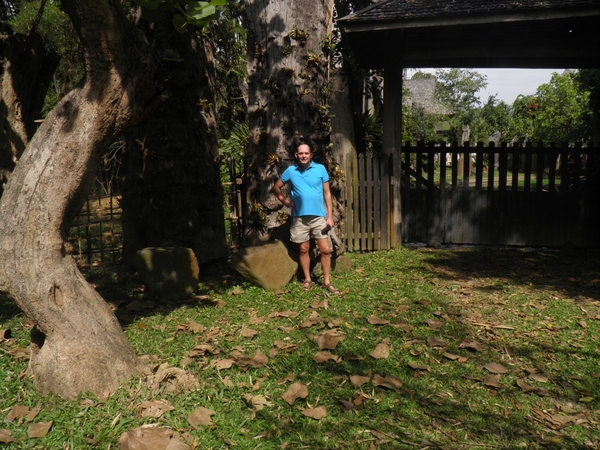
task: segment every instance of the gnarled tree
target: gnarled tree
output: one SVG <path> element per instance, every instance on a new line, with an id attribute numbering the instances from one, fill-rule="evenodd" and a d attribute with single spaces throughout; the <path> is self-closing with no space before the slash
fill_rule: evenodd
<path id="1" fill-rule="evenodd" d="M 36 389 L 44 393 L 53 392 L 65 398 L 74 398 L 81 392 L 89 391 L 99 393 L 116 390 L 119 380 L 139 373 L 141 367 L 118 322 L 106 303 L 86 281 L 65 249 L 64 243 L 70 220 L 82 204 L 101 153 L 113 140 L 133 124 L 141 122 L 158 104 L 157 62 L 150 53 L 146 42 L 128 21 L 118 0 L 62 0 L 63 5 L 81 39 L 86 67 L 85 82 L 67 95 L 47 117 L 25 150 L 0 199 L 0 291 L 8 295 L 35 322 L 37 332 L 32 335 L 32 354 L 29 368 Z"/>

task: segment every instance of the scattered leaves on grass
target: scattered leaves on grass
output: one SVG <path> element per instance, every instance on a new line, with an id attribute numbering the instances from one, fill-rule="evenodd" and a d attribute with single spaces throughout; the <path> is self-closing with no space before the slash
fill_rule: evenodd
<path id="1" fill-rule="evenodd" d="M 500 386 L 500 379 L 501 375 L 499 374 L 489 374 L 484 377 L 483 384 L 486 386 L 495 388 L 499 388 Z"/>
<path id="2" fill-rule="evenodd" d="M 324 363 L 330 360 L 336 362 L 334 363 L 338 363 L 342 362 L 342 358 L 329 352 L 324 351 L 320 351 L 314 355 L 313 359 L 317 364 Z"/>
<path id="3" fill-rule="evenodd" d="M 155 393 L 161 390 L 165 393 L 172 393 L 187 392 L 195 390 L 199 387 L 199 383 L 194 375 L 182 369 L 174 367 L 170 367 L 168 363 L 165 363 L 160 365 L 156 372 L 148 377 L 148 384 L 151 390 Z"/>
<path id="4" fill-rule="evenodd" d="M 438 338 L 434 336 L 429 336 L 427 340 L 427 345 L 431 347 L 447 347 L 448 343 L 443 340 Z"/>
<path id="5" fill-rule="evenodd" d="M 389 356 L 391 351 L 390 346 L 384 343 L 380 343 L 379 345 L 378 343 L 374 351 L 369 355 L 376 359 L 387 359 Z"/>
<path id="6" fill-rule="evenodd" d="M 477 352 L 483 352 L 484 348 L 478 341 L 474 340 L 465 340 L 459 344 L 459 348 L 463 348 Z"/>
<path id="7" fill-rule="evenodd" d="M 0 429 L 0 443 L 10 443 L 15 441 L 12 431 L 7 429 Z"/>
<path id="8" fill-rule="evenodd" d="M 193 428 L 197 429 L 201 426 L 206 426 L 210 427 L 214 426 L 211 418 L 215 413 L 215 411 L 204 407 L 197 407 L 187 418 L 188 422 Z"/>
<path id="9" fill-rule="evenodd" d="M 378 387 L 384 387 L 395 391 L 399 393 L 402 385 L 401 381 L 398 377 L 390 375 L 383 377 L 377 374 L 373 378 L 372 382 L 373 386 Z"/>
<path id="10" fill-rule="evenodd" d="M 491 362 L 485 365 L 484 368 L 493 374 L 503 374 L 508 372 L 508 370 L 500 364 Z"/>
<path id="11" fill-rule="evenodd" d="M 151 417 L 158 418 L 162 416 L 165 412 L 174 410 L 173 406 L 172 406 L 168 400 L 154 400 L 152 401 L 145 401 L 140 404 L 137 408 L 136 417 L 140 418 L 143 417 Z"/>
<path id="12" fill-rule="evenodd" d="M 299 313 L 291 311 L 287 310 L 289 311 L 279 312 L 275 312 L 271 313 L 268 317 L 271 318 L 276 318 L 280 317 L 287 318 L 294 318 L 300 315 L 299 314 Z"/>
<path id="13" fill-rule="evenodd" d="M 318 334 L 316 339 L 318 346 L 320 350 L 333 350 L 338 344 L 346 339 L 346 335 L 336 330 L 328 330 Z"/>
<path id="14" fill-rule="evenodd" d="M 243 398 L 248 406 L 252 409 L 256 411 L 260 411 L 266 406 L 271 406 L 272 404 L 265 396 L 261 395 L 244 394 Z"/>
<path id="15" fill-rule="evenodd" d="M 119 450 L 161 449 L 166 449 L 170 443 L 173 433 L 171 429 L 164 427 L 158 427 L 154 425 L 147 425 L 139 428 L 126 431 L 120 436 L 118 444 Z"/>
<path id="16" fill-rule="evenodd" d="M 31 438 L 41 438 L 45 437 L 48 433 L 53 424 L 53 421 L 49 421 L 47 422 L 42 422 L 31 424 L 28 428 L 27 434 Z"/>
<path id="17" fill-rule="evenodd" d="M 325 406 L 320 406 L 320 407 L 304 409 L 302 413 L 304 416 L 312 418 L 316 420 L 320 420 L 321 419 L 327 415 L 327 411 Z"/>
<path id="18" fill-rule="evenodd" d="M 411 369 L 416 370 L 429 371 L 430 369 L 431 368 L 427 365 L 420 364 L 412 362 L 411 362 L 408 364 Z"/>
<path id="19" fill-rule="evenodd" d="M 300 382 L 296 382 L 291 384 L 288 389 L 285 393 L 281 395 L 281 398 L 289 404 L 293 405 L 297 399 L 305 399 L 308 395 L 308 386 L 305 384 Z"/>
<path id="20" fill-rule="evenodd" d="M 386 325 L 390 323 L 390 321 L 385 319 L 382 319 L 376 316 L 372 315 L 367 318 L 368 323 L 372 325 Z"/>
<path id="21" fill-rule="evenodd" d="M 243 325 L 240 333 L 242 337 L 247 338 L 251 338 L 255 337 L 258 333 L 258 331 L 253 330 Z"/>
<path id="22" fill-rule="evenodd" d="M 352 384 L 358 387 L 360 387 L 370 381 L 370 376 L 350 375 L 350 380 Z"/>

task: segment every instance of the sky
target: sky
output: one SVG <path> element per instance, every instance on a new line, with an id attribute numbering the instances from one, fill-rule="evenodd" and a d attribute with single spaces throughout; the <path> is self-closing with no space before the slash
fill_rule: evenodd
<path id="1" fill-rule="evenodd" d="M 475 69 L 471 69 L 472 70 L 486 76 L 488 85 L 486 89 L 479 92 L 479 97 L 482 102 L 486 102 L 490 95 L 497 95 L 497 100 L 502 100 L 511 106 L 518 95 L 532 95 L 536 93 L 538 86 L 549 82 L 554 71 L 561 75 L 565 69 Z M 435 69 L 418 69 L 425 72 L 435 72 Z M 409 70 L 408 75 L 411 77 L 415 70 Z"/>

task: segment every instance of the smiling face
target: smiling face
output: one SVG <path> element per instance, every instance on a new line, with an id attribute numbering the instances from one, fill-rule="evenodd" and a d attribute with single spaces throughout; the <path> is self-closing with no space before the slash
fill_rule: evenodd
<path id="1" fill-rule="evenodd" d="M 296 157 L 300 165 L 305 168 L 309 165 L 313 155 L 310 146 L 306 144 L 301 144 L 298 148 L 295 154 L 295 158 Z"/>

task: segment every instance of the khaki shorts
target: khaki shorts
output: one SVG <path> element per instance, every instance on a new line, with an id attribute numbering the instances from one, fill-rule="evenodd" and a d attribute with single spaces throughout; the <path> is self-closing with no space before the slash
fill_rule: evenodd
<path id="1" fill-rule="evenodd" d="M 315 216 L 302 216 L 300 217 L 293 217 L 290 229 L 290 240 L 294 243 L 301 243 L 309 241 L 311 237 L 315 239 L 327 239 L 328 235 L 321 232 L 327 226 L 325 217 Z"/>

